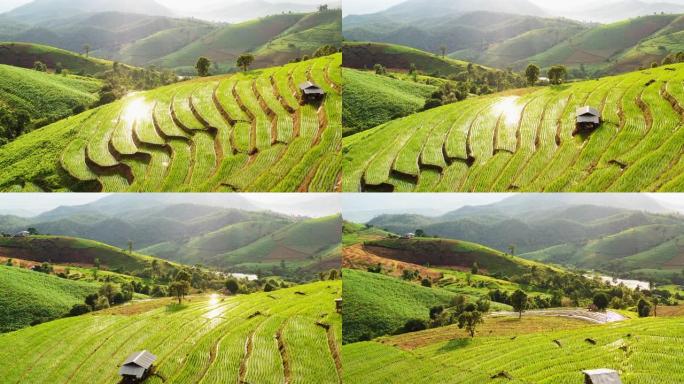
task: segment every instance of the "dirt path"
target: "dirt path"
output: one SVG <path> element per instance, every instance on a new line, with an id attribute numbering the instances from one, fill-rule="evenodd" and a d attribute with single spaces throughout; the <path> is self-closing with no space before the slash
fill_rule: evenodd
<path id="1" fill-rule="evenodd" d="M 599 324 L 603 324 L 623 321 L 628 319 L 627 318 L 613 311 L 601 312 L 592 312 L 585 309 L 574 308 L 570 309 L 563 309 L 533 310 L 523 312 L 523 317 L 536 316 L 564 317 L 577 319 Z M 503 311 L 499 312 L 494 312 L 489 316 L 494 317 L 517 317 L 520 315 L 516 312 L 510 312 Z"/>

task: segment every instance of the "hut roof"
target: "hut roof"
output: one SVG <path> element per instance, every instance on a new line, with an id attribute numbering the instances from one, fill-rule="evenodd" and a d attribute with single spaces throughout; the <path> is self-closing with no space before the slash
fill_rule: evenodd
<path id="1" fill-rule="evenodd" d="M 318 94 L 322 95 L 325 93 L 322 88 L 321 88 L 317 85 L 309 81 L 306 82 L 301 84 L 300 83 L 299 88 L 306 94 Z"/>
<path id="2" fill-rule="evenodd" d="M 124 362 L 119 371 L 120 375 L 130 376 L 134 376 L 137 378 L 142 378 L 147 369 L 149 369 L 157 358 L 156 356 L 145 350 L 136 352 L 128 356 L 128 357 Z"/>
<path id="3" fill-rule="evenodd" d="M 577 116 L 600 116 L 600 115 L 599 111 L 595 108 L 589 106 L 585 106 L 583 107 L 577 108 L 576 113 Z"/>
<path id="4" fill-rule="evenodd" d="M 617 372 L 617 371 L 609 369 L 597 369 L 593 370 L 587 370 L 583 371 L 583 372 L 588 380 L 585 382 L 592 384 L 622 384 L 621 380 Z"/>

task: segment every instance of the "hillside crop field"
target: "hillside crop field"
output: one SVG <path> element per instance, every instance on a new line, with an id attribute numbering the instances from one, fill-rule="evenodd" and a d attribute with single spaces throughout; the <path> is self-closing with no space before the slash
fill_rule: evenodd
<path id="1" fill-rule="evenodd" d="M 481 336 L 471 339 L 465 337 L 430 340 L 433 330 L 400 336 L 387 340 L 356 343 L 343 346 L 344 383 L 431 383 L 438 382 L 461 383 L 514 383 L 567 384 L 582 383 L 583 377 L 581 371 L 586 369 L 607 368 L 618 370 L 624 384 L 678 383 L 684 381 L 684 371 L 678 368 L 684 361 L 681 345 L 684 335 L 684 319 L 680 317 L 629 320 L 605 325 L 588 325 L 584 327 L 565 327 L 530 333 L 517 327 L 506 335 Z M 509 380 L 494 377 L 503 372 L 510 376 Z M 543 324 L 541 320 L 535 318 L 535 325 Z M 585 339 L 592 339 L 597 343 L 593 345 Z M 453 336 L 458 337 L 458 332 L 452 332 Z M 497 334 L 502 329 L 497 326 Z"/>
<path id="2" fill-rule="evenodd" d="M 3 364 L 0 369 L 3 380 L 9 382 L 53 383 L 57 382 L 82 383 L 104 383 L 119 382 L 118 367 L 130 353 L 145 349 L 158 356 L 155 366 L 157 375 L 150 377 L 145 383 L 221 383 L 234 382 L 257 383 L 341 383 L 341 368 L 338 347 L 341 340 L 341 317 L 335 311 L 334 299 L 341 294 L 341 282 L 327 281 L 272 292 L 226 297 L 215 295 L 190 298 L 180 306 L 167 299 L 156 300 L 157 306 L 146 303 L 132 304 L 86 315 L 58 320 L 0 336 L 0 358 L 13 364 Z"/>
<path id="3" fill-rule="evenodd" d="M 396 120 L 345 139 L 343 164 L 344 174 L 343 191 L 392 191 L 399 192 L 426 191 L 502 192 L 511 191 L 536 192 L 656 192 L 679 191 L 684 188 L 684 129 L 681 129 L 684 109 L 684 65 L 678 64 L 595 80 L 541 88 L 531 88 L 475 98 Z M 602 113 L 602 124 L 593 132 L 574 135 L 576 108 L 585 105 L 595 106 Z"/>
<path id="4" fill-rule="evenodd" d="M 36 322 L 41 322 L 62 316 L 67 313 L 74 304 L 82 303 L 84 298 L 88 295 L 97 292 L 99 284 L 88 282 L 75 281 L 15 267 L 9 267 L 2 264 L 0 268 L 0 333 L 7 332 L 26 327 Z"/>
<path id="5" fill-rule="evenodd" d="M 0 63 L 13 66 L 25 68 L 33 68 L 35 62 L 39 61 L 47 65 L 50 70 L 54 70 L 58 62 L 66 69 L 74 73 L 93 75 L 113 68 L 113 62 L 91 57 L 87 57 L 62 49 L 40 44 L 15 42 L 0 43 Z"/>
<path id="6" fill-rule="evenodd" d="M 0 149 L 0 166 L 5 170 L 0 177 L 0 191 L 16 191 L 39 188 L 44 191 L 160 192 L 175 191 L 200 191 L 233 192 L 239 191 L 332 192 L 341 181 L 340 157 L 341 137 L 340 54 L 289 65 L 228 76 L 202 78 L 128 96 L 122 100 L 61 121 L 25 135 Z M 300 102 L 298 85 L 308 80 L 314 81 L 327 92 L 321 106 Z"/>

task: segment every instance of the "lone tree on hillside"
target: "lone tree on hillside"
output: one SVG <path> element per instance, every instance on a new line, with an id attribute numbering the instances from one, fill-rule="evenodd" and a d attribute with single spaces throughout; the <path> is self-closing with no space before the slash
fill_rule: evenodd
<path id="1" fill-rule="evenodd" d="M 205 77 L 209 75 L 209 70 L 211 66 L 211 61 L 207 58 L 202 56 L 198 60 L 195 67 L 199 76 L 201 77 Z"/>
<path id="2" fill-rule="evenodd" d="M 482 312 L 479 311 L 476 305 L 471 303 L 467 305 L 462 313 L 458 317 L 458 327 L 467 331 L 471 338 L 474 338 L 476 331 L 477 326 L 484 323 Z"/>
<path id="3" fill-rule="evenodd" d="M 637 305 L 637 310 L 639 317 L 648 317 L 650 314 L 651 307 L 650 306 L 644 299 L 640 299 Z"/>
<path id="4" fill-rule="evenodd" d="M 253 55 L 251 54 L 246 53 L 241 55 L 237 58 L 237 65 L 242 68 L 244 72 L 246 72 L 251 64 L 253 63 L 255 59 Z"/>
<path id="5" fill-rule="evenodd" d="M 43 72 L 47 72 L 47 65 L 43 63 L 40 61 L 35 61 L 34 64 L 33 69 L 36 71 Z"/>
<path id="6" fill-rule="evenodd" d="M 541 72 L 540 68 L 536 65 L 530 63 L 526 69 L 525 74 L 527 81 L 528 85 L 532 86 L 532 85 L 536 84 L 539 79 L 539 76 Z"/>
<path id="7" fill-rule="evenodd" d="M 238 292 L 240 287 L 238 282 L 236 278 L 230 277 L 232 278 L 227 279 L 225 283 L 226 288 L 230 293 L 234 295 Z"/>
<path id="8" fill-rule="evenodd" d="M 89 57 L 89 53 L 91 49 L 91 46 L 88 44 L 84 44 L 83 49 L 84 52 L 86 57 Z"/>
<path id="9" fill-rule="evenodd" d="M 318 10 L 320 11 L 318 12 L 323 12 L 328 11 L 329 7 L 327 4 L 322 4 L 324 5 L 319 5 Z"/>
<path id="10" fill-rule="evenodd" d="M 442 46 L 441 44 L 440 49 L 442 56 L 442 58 L 445 58 L 447 47 L 443 45 Z"/>
<path id="11" fill-rule="evenodd" d="M 595 294 L 593 298 L 593 303 L 597 308 L 601 312 L 605 311 L 608 307 L 609 303 L 609 299 L 605 293 L 600 292 L 600 293 Z"/>
<path id="12" fill-rule="evenodd" d="M 516 290 L 510 297 L 511 302 L 511 306 L 513 307 L 515 311 L 519 313 L 519 319 L 523 318 L 522 317 L 522 313 L 527 309 L 527 304 L 528 296 L 524 291 L 520 290 Z"/>
<path id="13" fill-rule="evenodd" d="M 477 274 L 479 273 L 479 266 L 477 262 L 474 262 L 472 265 L 471 269 L 471 273 L 476 275 Z"/>
<path id="14" fill-rule="evenodd" d="M 415 236 L 418 237 L 425 237 L 426 234 L 425 234 L 424 230 L 420 229 L 417 229 L 415 232 Z"/>
<path id="15" fill-rule="evenodd" d="M 178 304 L 182 304 L 182 300 L 190 291 L 190 283 L 184 280 L 180 281 L 176 281 L 172 282 L 169 286 L 169 292 L 178 299 Z"/>
<path id="16" fill-rule="evenodd" d="M 557 65 L 550 68 L 548 72 L 548 76 L 550 80 L 551 84 L 557 85 L 561 84 L 565 81 L 567 74 L 567 68 L 561 65 Z"/>
<path id="17" fill-rule="evenodd" d="M 509 247 L 509 252 L 511 256 L 515 256 L 516 246 L 515 244 L 510 244 Z"/>

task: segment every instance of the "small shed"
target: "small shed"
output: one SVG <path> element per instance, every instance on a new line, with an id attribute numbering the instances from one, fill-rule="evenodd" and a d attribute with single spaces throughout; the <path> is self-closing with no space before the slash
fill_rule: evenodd
<path id="1" fill-rule="evenodd" d="M 325 91 L 320 87 L 314 83 L 308 81 L 299 85 L 302 95 L 302 100 L 306 102 L 313 101 L 320 101 L 325 95 Z"/>
<path id="2" fill-rule="evenodd" d="M 342 313 L 342 307 L 343 299 L 341 298 L 337 298 L 336 300 L 335 298 L 336 312 L 338 313 Z"/>
<path id="3" fill-rule="evenodd" d="M 28 237 L 30 236 L 30 232 L 26 231 L 22 231 L 15 234 L 14 238 L 15 237 Z"/>
<path id="4" fill-rule="evenodd" d="M 609 369 L 596 369 L 594 370 L 586 370 L 582 372 L 585 374 L 585 384 L 622 384 L 620 377 L 617 371 Z"/>
<path id="5" fill-rule="evenodd" d="M 600 113 L 597 109 L 590 106 L 585 106 L 577 109 L 576 112 L 576 129 L 575 133 L 578 133 L 582 131 L 588 131 L 596 129 L 600 125 L 601 119 Z"/>
<path id="6" fill-rule="evenodd" d="M 133 383 L 141 381 L 148 377 L 152 372 L 153 368 L 153 364 L 157 357 L 146 350 L 132 353 L 124 362 L 120 368 L 119 373 L 123 378 L 125 382 L 131 382 Z"/>
<path id="7" fill-rule="evenodd" d="M 403 239 L 411 239 L 415 238 L 415 234 L 413 233 L 407 233 L 402 236 Z"/>

